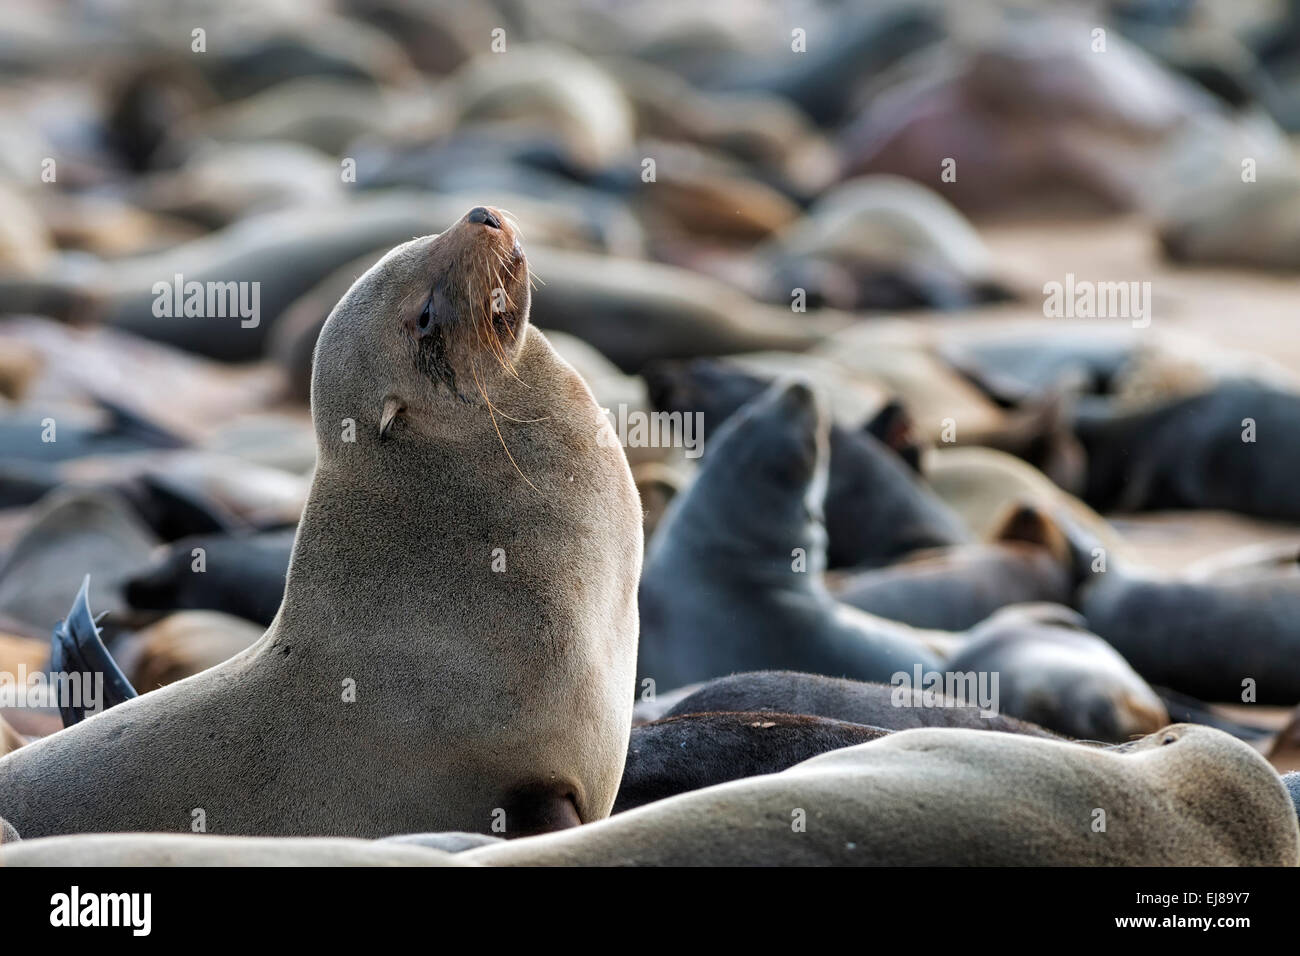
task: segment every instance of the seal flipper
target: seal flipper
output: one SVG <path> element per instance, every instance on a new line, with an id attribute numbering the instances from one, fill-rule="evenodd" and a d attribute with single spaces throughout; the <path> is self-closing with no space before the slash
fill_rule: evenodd
<path id="1" fill-rule="evenodd" d="M 90 576 L 86 575 L 66 619 L 57 624 L 52 633 L 50 660 L 50 671 L 57 674 L 86 675 L 103 674 L 103 698 L 100 709 L 105 709 L 139 695 L 118 667 L 100 638 L 99 630 L 89 608 L 88 591 Z M 85 695 L 77 695 L 77 704 L 69 700 L 60 700 L 59 708 L 65 727 L 78 723 L 86 716 Z"/>
<path id="2" fill-rule="evenodd" d="M 504 797 L 501 805 L 505 812 L 506 829 L 504 834 L 507 839 L 544 833 L 578 826 L 583 823 L 572 787 L 557 781 L 520 784 L 509 791 Z"/>
<path id="3" fill-rule="evenodd" d="M 108 414 L 111 424 L 111 431 L 137 439 L 147 446 L 163 449 L 181 449 L 191 447 L 190 442 L 150 420 L 143 415 L 103 395 L 92 393 L 92 397 L 96 404 Z"/>

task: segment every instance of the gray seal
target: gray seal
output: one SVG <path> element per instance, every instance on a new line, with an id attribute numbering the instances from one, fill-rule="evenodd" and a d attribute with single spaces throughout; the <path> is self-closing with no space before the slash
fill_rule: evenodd
<path id="1" fill-rule="evenodd" d="M 886 682 L 898 671 L 911 672 L 915 664 L 934 671 L 939 661 L 913 629 L 837 603 L 822 583 L 826 542 L 821 503 L 827 479 L 829 418 L 808 384 L 792 381 L 778 384 L 731 417 L 716 434 L 706 460 L 690 489 L 673 499 L 649 547 L 641 585 L 642 639 L 637 671 L 639 686 L 646 678 L 665 689 L 742 670 L 773 668 L 811 671 Z"/>

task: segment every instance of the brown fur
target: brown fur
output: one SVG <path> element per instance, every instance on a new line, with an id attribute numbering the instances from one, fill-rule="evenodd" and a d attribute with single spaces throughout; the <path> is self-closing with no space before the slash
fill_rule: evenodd
<path id="1" fill-rule="evenodd" d="M 1246 744 L 1212 728 L 1177 724 L 1131 744 L 1106 749 L 1071 742 L 962 729 L 916 729 L 819 756 L 779 773 L 735 781 L 663 800 L 575 830 L 473 849 L 457 856 L 457 862 L 497 865 L 1144 865 L 1296 865 L 1300 860 L 1300 833 L 1291 799 L 1276 772 Z M 1094 829 L 1098 809 L 1105 811 L 1105 831 Z M 798 810 L 805 812 L 806 828 L 792 827 Z"/>
<path id="2" fill-rule="evenodd" d="M 467 217 L 441 235 L 416 239 L 392 251 L 356 283 L 334 309 L 317 346 L 311 397 L 319 453 L 278 616 L 258 643 L 216 668 L 138 697 L 0 760 L 0 812 L 27 837 L 82 831 L 189 830 L 201 808 L 209 833 L 373 836 L 440 830 L 489 831 L 498 810 L 507 809 L 506 835 L 531 812 L 507 801 L 540 779 L 569 795 L 583 823 L 608 815 L 619 783 L 630 729 L 638 620 L 636 594 L 642 551 L 640 506 L 623 451 L 598 433 L 599 410 L 585 385 L 528 323 L 527 264 L 502 213 L 498 229 Z M 382 435 L 379 422 L 392 398 L 403 408 Z M 504 310 L 493 314 L 491 282 L 505 288 Z M 426 300 L 435 306 L 423 328 L 420 316 Z M 496 548 L 504 558 L 504 570 L 493 569 Z"/>

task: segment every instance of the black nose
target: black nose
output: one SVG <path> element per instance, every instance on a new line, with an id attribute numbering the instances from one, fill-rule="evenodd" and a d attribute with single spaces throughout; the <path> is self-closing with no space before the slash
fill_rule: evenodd
<path id="1" fill-rule="evenodd" d="M 501 225 L 499 220 L 485 207 L 479 206 L 471 209 L 467 216 L 469 222 L 483 224 L 495 229 L 499 229 Z"/>

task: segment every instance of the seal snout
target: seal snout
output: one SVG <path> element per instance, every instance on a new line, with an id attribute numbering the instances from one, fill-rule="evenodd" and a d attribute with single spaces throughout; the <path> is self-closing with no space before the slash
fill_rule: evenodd
<path id="1" fill-rule="evenodd" d="M 501 221 L 499 216 L 495 211 L 483 206 L 477 206 L 470 210 L 466 217 L 467 221 L 471 223 L 482 224 L 493 229 L 501 229 Z"/>
<path id="2" fill-rule="evenodd" d="M 789 377 L 777 383 L 773 388 L 778 393 L 781 407 L 787 415 L 808 421 L 814 428 L 819 426 L 824 416 L 824 410 L 818 395 L 811 382 L 799 377 Z"/>

